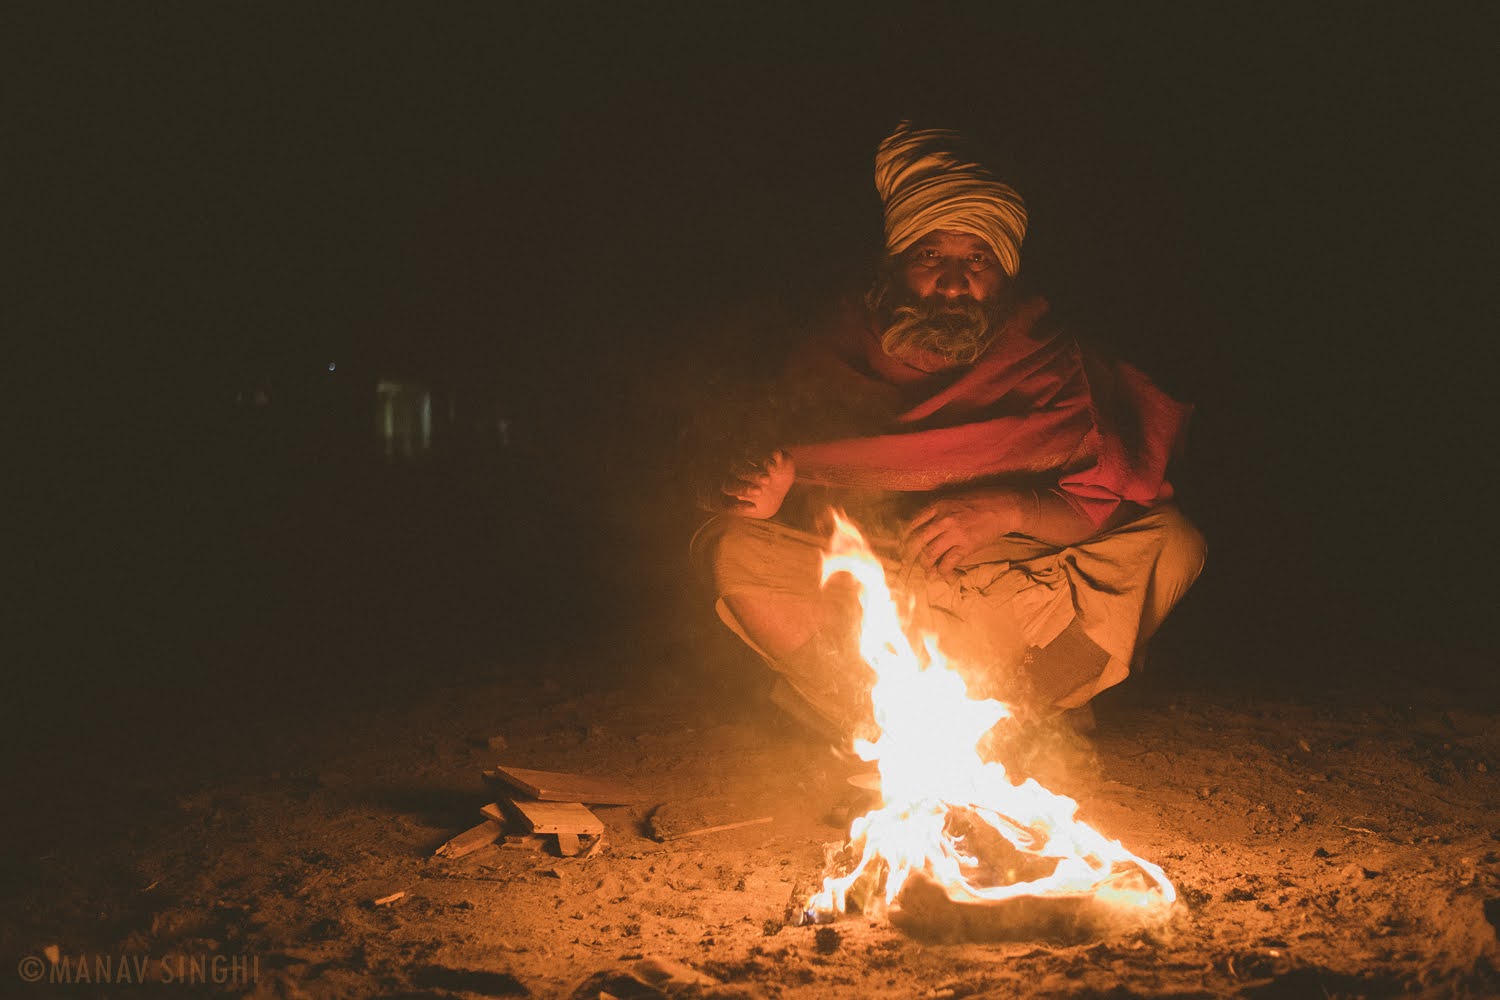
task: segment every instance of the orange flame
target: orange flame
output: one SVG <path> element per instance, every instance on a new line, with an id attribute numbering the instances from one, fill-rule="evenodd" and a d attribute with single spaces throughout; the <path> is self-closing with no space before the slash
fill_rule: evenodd
<path id="1" fill-rule="evenodd" d="M 846 913 L 850 889 L 863 877 L 885 875 L 884 893 L 872 893 L 863 908 L 869 913 L 893 903 L 912 874 L 923 871 L 956 901 L 998 901 L 1023 896 L 1087 894 L 1097 901 L 1151 910 L 1170 906 L 1177 894 L 1162 870 L 1075 818 L 1077 802 L 1044 788 L 1032 778 L 1015 784 L 1002 763 L 983 760 L 976 748 L 988 729 L 1013 716 L 1008 706 L 994 700 L 969 698 L 963 679 L 948 667 L 933 637 L 924 637 L 920 654 L 905 633 L 881 565 L 853 523 L 835 513 L 835 530 L 823 562 L 823 583 L 841 572 L 851 575 L 859 586 L 862 614 L 859 649 L 877 677 L 871 694 L 879 736 L 854 742 L 860 758 L 877 763 L 883 804 L 853 821 L 848 838 L 860 859 L 847 874 L 826 877 L 807 907 L 815 913 Z M 987 825 L 1014 848 L 1050 872 L 1031 880 L 986 884 L 975 878 L 982 866 L 968 837 L 955 834 L 949 812 L 957 808 Z"/>

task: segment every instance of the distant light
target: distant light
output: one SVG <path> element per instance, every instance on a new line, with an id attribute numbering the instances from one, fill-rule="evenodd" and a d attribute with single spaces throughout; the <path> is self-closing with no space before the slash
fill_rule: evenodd
<path id="1" fill-rule="evenodd" d="M 329 362 L 326 369 L 330 372 L 335 372 L 337 367 L 335 362 Z"/>

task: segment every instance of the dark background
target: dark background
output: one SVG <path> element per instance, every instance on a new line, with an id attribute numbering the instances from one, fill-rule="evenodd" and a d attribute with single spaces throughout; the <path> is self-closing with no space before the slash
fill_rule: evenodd
<path id="1" fill-rule="evenodd" d="M 734 385 L 769 367 L 819 300 L 857 277 L 880 248 L 873 149 L 902 117 L 969 130 L 991 149 L 1032 210 L 1024 267 L 1076 321 L 1197 405 L 1187 459 L 1175 474 L 1185 506 L 1210 538 L 1209 568 L 1169 628 L 1172 653 L 1152 683 L 1262 683 L 1311 693 L 1374 675 L 1412 684 L 1485 682 L 1491 669 L 1493 420 L 1494 66 L 1481 6 L 1195 5 L 840 4 L 801 14 L 775 5 L 421 6 L 58 7 L 49 3 L 7 13 L 6 243 L 15 285 L 6 322 L 13 375 L 18 604 L 8 663 L 14 707 L 44 699 L 87 728 L 134 696 L 314 690 L 331 697 L 380 671 L 437 676 L 479 663 L 538 672 L 661 642 L 688 576 L 684 544 L 696 517 L 679 472 L 693 426 L 725 418 Z M 514 418 L 515 447 L 394 467 L 376 458 L 361 401 L 377 376 L 435 380 L 494 396 Z M 260 378 L 279 386 L 277 426 L 245 427 L 233 396 Z"/>

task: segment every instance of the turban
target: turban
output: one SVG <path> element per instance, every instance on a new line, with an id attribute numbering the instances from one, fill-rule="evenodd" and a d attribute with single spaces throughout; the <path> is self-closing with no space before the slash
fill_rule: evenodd
<path id="1" fill-rule="evenodd" d="M 953 130 L 916 130 L 903 121 L 892 135 L 882 142 L 876 154 L 875 184 L 883 202 L 887 252 L 898 255 L 930 231 L 944 229 L 980 236 L 990 245 L 1007 275 L 1014 277 L 1019 269 L 1020 251 L 1028 217 L 1022 198 L 1014 189 L 995 178 L 988 170 L 955 152 L 961 137 Z"/>

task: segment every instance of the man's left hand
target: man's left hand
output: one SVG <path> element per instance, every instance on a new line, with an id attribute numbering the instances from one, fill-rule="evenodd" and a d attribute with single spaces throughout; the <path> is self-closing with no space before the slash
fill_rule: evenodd
<path id="1" fill-rule="evenodd" d="M 948 575 L 975 553 L 1006 535 L 1020 531 L 1023 521 L 1020 495 L 1009 489 L 987 489 L 972 491 L 944 498 L 926 506 L 913 518 L 906 531 L 905 550 L 930 571 Z"/>

